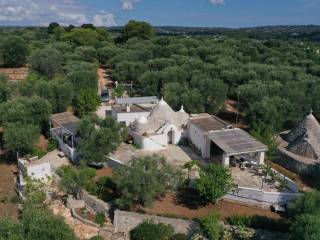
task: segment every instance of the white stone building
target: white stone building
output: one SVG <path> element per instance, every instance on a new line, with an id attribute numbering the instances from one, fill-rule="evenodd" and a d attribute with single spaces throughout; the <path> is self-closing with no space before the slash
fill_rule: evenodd
<path id="1" fill-rule="evenodd" d="M 116 104 L 112 106 L 111 114 L 112 118 L 116 120 L 117 122 L 122 123 L 127 126 L 128 126 L 141 116 L 148 117 L 153 108 L 158 102 L 158 98 L 154 96 L 149 96 L 151 97 L 144 97 L 122 98 L 117 98 L 116 100 Z"/>
<path id="2" fill-rule="evenodd" d="M 206 113 L 202 114 L 187 114 L 181 106 L 181 111 L 175 112 L 162 98 L 147 117 L 141 113 L 139 118 L 129 125 L 129 133 L 133 139 L 134 143 L 144 150 L 154 151 L 166 149 L 169 144 L 178 144 L 182 138 L 186 139 L 199 154 L 205 159 L 221 163 L 227 166 L 233 158 L 244 158 L 250 162 L 254 161 L 259 165 L 264 163 L 264 158 L 267 147 L 263 144 L 255 139 L 243 130 L 236 128 L 217 117 Z"/>
<path id="3" fill-rule="evenodd" d="M 186 128 L 189 116 L 183 109 L 183 106 L 179 112 L 174 112 L 171 108 L 162 98 L 158 103 L 152 110 L 149 116 L 141 115 L 131 124 L 129 128 L 129 134 L 133 137 L 135 144 L 139 145 L 142 149 L 147 150 L 159 150 L 164 149 L 170 144 L 178 144 L 182 137 L 186 136 Z"/>
<path id="4" fill-rule="evenodd" d="M 51 115 L 50 120 L 50 131 L 52 136 L 58 141 L 59 149 L 69 158 L 74 162 L 77 162 L 79 159 L 79 153 L 77 150 L 77 146 L 80 140 L 77 133 L 77 129 L 80 122 L 80 120 L 71 113 L 69 112 L 60 113 Z"/>
<path id="5" fill-rule="evenodd" d="M 46 158 L 38 159 L 38 157 L 35 157 L 31 158 L 19 158 L 18 161 L 18 172 L 17 191 L 18 193 L 20 198 L 24 199 L 25 195 L 26 177 L 30 177 L 33 180 L 37 180 L 41 181 L 45 183 L 49 181 L 51 181 L 50 180 L 52 176 L 52 171 L 49 159 Z"/>
<path id="6" fill-rule="evenodd" d="M 191 116 L 188 122 L 188 138 L 193 147 L 200 153 L 203 158 L 224 164 L 229 167 L 230 159 L 235 158 L 242 158 L 245 160 L 254 161 L 258 165 L 264 164 L 265 153 L 267 150 L 267 146 L 258 141 L 242 129 L 236 128 L 217 117 L 206 114 L 196 114 Z"/>

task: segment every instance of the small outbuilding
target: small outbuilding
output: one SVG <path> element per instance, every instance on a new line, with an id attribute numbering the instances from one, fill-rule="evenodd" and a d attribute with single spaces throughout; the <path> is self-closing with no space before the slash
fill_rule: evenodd
<path id="1" fill-rule="evenodd" d="M 79 156 L 77 149 L 76 149 L 80 139 L 79 138 L 77 131 L 80 121 L 79 119 L 69 112 L 62 112 L 64 113 L 53 114 L 50 118 L 50 131 L 52 136 L 57 140 L 59 145 L 59 149 L 64 152 L 64 154 L 68 157 L 73 161 L 77 161 Z"/>
<path id="2" fill-rule="evenodd" d="M 112 118 L 116 120 L 116 121 L 125 125 L 128 126 L 132 123 L 137 119 L 142 116 L 147 118 L 150 114 L 153 108 L 154 107 L 155 107 L 158 102 L 158 98 L 155 96 L 151 96 L 147 97 L 143 97 L 121 98 L 117 98 L 116 100 L 116 104 L 112 106 L 111 114 Z"/>
<path id="3" fill-rule="evenodd" d="M 266 146 L 241 129 L 236 128 L 217 117 L 207 114 L 196 114 L 192 115 L 188 123 L 188 137 L 190 142 L 199 152 L 203 158 L 224 164 L 224 165 L 229 166 L 230 158 L 237 156 L 251 162 L 254 161 L 259 165 L 264 163 L 265 152 L 267 151 L 267 146 Z"/>
<path id="4" fill-rule="evenodd" d="M 25 187 L 27 183 L 26 181 L 26 177 L 30 177 L 33 181 L 34 180 L 40 181 L 44 183 L 50 182 L 49 181 L 52 176 L 52 171 L 49 159 L 45 157 L 44 157 L 40 159 L 38 157 L 34 157 L 30 158 L 26 157 L 28 158 L 19 158 L 18 161 L 18 179 L 16 187 L 18 194 L 21 199 L 25 199 Z"/>

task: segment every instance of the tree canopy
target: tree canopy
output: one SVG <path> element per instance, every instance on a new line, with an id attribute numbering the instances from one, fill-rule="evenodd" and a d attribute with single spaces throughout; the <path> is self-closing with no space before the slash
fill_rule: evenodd
<path id="1" fill-rule="evenodd" d="M 127 40 L 134 37 L 144 39 L 149 39 L 154 36 L 154 30 L 150 24 L 146 22 L 142 22 L 131 20 L 125 25 L 123 32 L 123 37 L 126 41 Z"/>
<path id="2" fill-rule="evenodd" d="M 176 189 L 182 182 L 182 173 L 178 170 L 174 169 L 171 165 L 168 164 L 164 158 L 157 155 L 153 155 L 131 160 L 129 166 L 130 167 L 124 166 L 115 173 L 114 180 L 117 186 L 117 190 L 120 194 L 120 198 L 117 199 L 116 204 L 122 209 L 129 209 L 134 206 L 140 204 L 144 206 L 150 206 L 156 197 L 170 190 Z"/>
<path id="3" fill-rule="evenodd" d="M 196 189 L 199 193 L 203 200 L 209 202 L 213 202 L 215 203 L 218 199 L 224 195 L 232 188 L 233 184 L 233 180 L 231 174 L 230 169 L 220 164 L 210 164 L 200 170 L 200 177 L 196 183 Z"/>
<path id="4" fill-rule="evenodd" d="M 83 161 L 87 163 L 94 163 L 102 162 L 106 160 L 106 156 L 113 151 L 126 139 L 127 135 L 127 131 L 126 127 L 117 122 L 113 119 L 110 116 L 103 120 L 87 116 L 82 119 L 78 130 L 81 139 L 79 145 L 79 150 L 81 154 Z"/>
<path id="5" fill-rule="evenodd" d="M 2 65 L 6 67 L 19 67 L 23 66 L 26 62 L 26 59 L 28 51 L 26 42 L 19 36 L 12 36 L 5 38 L 0 44 L 0 51 L 2 54 L 2 61 L 3 61 Z"/>
<path id="6" fill-rule="evenodd" d="M 304 193 L 297 197 L 293 202 L 289 204 L 288 209 L 289 207 L 289 215 L 292 219 L 293 223 L 290 229 L 290 235 L 292 240 L 314 240 L 319 239 L 320 235 L 320 230 L 319 232 L 320 226 L 320 193 L 317 191 L 312 191 L 314 192 Z"/>
<path id="7" fill-rule="evenodd" d="M 31 54 L 30 61 L 32 68 L 45 76 L 50 79 L 54 77 L 57 73 L 58 74 L 62 73 L 62 69 L 63 59 L 61 52 L 53 48 L 48 48 L 38 50 Z"/>
<path id="8" fill-rule="evenodd" d="M 174 238 L 170 238 L 174 235 L 174 230 L 172 226 L 161 223 L 155 224 L 157 223 L 149 222 L 146 221 L 141 223 L 136 227 L 130 231 L 130 239 L 133 240 L 169 240 Z"/>

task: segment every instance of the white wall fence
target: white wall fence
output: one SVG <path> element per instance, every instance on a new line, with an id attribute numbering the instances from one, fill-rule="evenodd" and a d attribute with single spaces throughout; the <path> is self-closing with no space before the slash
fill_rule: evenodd
<path id="1" fill-rule="evenodd" d="M 222 198 L 235 201 L 239 201 L 244 203 L 257 204 L 265 205 L 280 204 L 285 204 L 299 195 L 298 193 L 273 192 L 266 192 L 262 190 L 258 189 L 242 187 L 238 187 L 238 189 L 231 191 Z"/>
<path id="2" fill-rule="evenodd" d="M 281 177 L 286 180 L 288 185 L 287 184 L 287 188 L 291 190 L 293 193 L 297 193 L 299 192 L 299 188 L 298 184 L 294 182 L 294 181 L 280 173 L 274 169 L 271 169 L 272 171 L 280 177 Z"/>

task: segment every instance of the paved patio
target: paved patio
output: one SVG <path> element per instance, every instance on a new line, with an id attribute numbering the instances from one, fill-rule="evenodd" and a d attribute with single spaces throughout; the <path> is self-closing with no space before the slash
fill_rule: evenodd
<path id="1" fill-rule="evenodd" d="M 260 189 L 264 191 L 271 192 L 282 192 L 273 184 L 264 182 L 262 185 L 262 177 L 258 175 L 252 170 L 250 169 L 242 170 L 238 167 L 232 167 L 231 169 L 233 178 L 235 183 L 236 184 L 240 187 L 244 187 Z"/>
<path id="2" fill-rule="evenodd" d="M 162 156 L 166 158 L 167 162 L 175 166 L 182 166 L 186 163 L 192 160 L 201 160 L 201 157 L 196 154 L 188 147 L 183 146 L 169 145 L 167 149 L 156 151 L 147 151 L 135 148 L 135 147 L 129 144 L 123 144 L 110 156 L 126 164 L 127 163 L 134 157 L 136 158 L 145 156 L 150 155 L 157 154 Z"/>
<path id="3" fill-rule="evenodd" d="M 59 168 L 64 165 L 69 165 L 71 164 L 68 158 L 66 157 L 61 157 L 58 155 L 59 151 L 57 150 L 53 150 L 42 157 L 41 160 L 46 161 L 48 160 L 49 161 L 53 172 L 54 172 Z"/>

